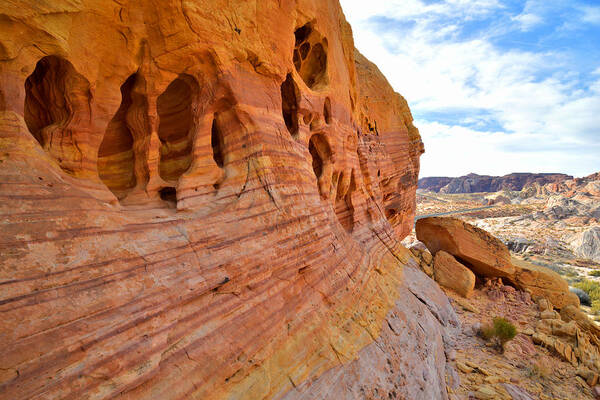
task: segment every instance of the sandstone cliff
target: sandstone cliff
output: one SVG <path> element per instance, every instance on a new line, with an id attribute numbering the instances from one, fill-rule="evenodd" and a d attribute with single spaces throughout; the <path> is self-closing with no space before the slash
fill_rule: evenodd
<path id="1" fill-rule="evenodd" d="M 376 67 L 354 51 L 352 33 L 336 0 L 280 0 L 236 2 L 217 0 L 86 2 L 25 0 L 0 4 L 0 207 L 2 227 L 0 234 L 0 399 L 100 399 L 121 396 L 128 399 L 305 398 L 447 398 L 443 337 L 457 319 L 443 292 L 418 269 L 417 260 L 398 243 L 412 228 L 419 161 L 423 146 L 405 100 L 393 91 Z"/>

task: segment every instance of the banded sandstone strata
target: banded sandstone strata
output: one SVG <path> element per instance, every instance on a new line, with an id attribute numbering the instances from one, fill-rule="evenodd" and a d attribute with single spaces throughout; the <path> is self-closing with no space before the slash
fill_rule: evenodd
<path id="1" fill-rule="evenodd" d="M 321 398 L 342 398 L 370 392 L 411 399 L 418 393 L 431 398 L 446 398 L 443 332 L 456 320 L 444 294 L 416 268 L 416 261 L 398 242 L 411 229 L 415 208 L 414 197 L 422 144 L 405 100 L 394 92 L 376 68 L 353 50 L 352 34 L 337 1 L 175 1 L 65 2 L 24 1 L 0 4 L 0 174 L 2 214 L 0 284 L 0 398 L 165 398 L 296 398 L 310 392 Z M 414 376 L 393 373 L 398 370 L 419 372 Z M 367 371 L 380 379 L 369 381 Z"/>

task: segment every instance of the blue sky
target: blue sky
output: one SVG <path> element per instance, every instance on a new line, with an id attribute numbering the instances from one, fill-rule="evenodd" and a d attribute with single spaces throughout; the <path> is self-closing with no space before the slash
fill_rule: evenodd
<path id="1" fill-rule="evenodd" d="M 484 174 L 501 175 L 513 172 L 560 172 L 583 176 L 600 171 L 600 1 L 516 0 L 340 0 L 345 14 L 353 28 L 356 47 L 379 66 L 394 88 L 407 99 L 426 147 L 422 160 L 421 176 L 458 176 L 472 172 Z"/>

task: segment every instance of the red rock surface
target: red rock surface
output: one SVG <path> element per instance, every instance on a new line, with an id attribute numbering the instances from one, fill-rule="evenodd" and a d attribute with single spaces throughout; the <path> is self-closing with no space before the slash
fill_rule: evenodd
<path id="1" fill-rule="evenodd" d="M 416 268 L 416 260 L 398 242 L 412 227 L 419 162 L 423 147 L 406 102 L 391 89 L 377 68 L 354 51 L 352 33 L 336 1 L 199 2 L 195 1 L 39 2 L 1 3 L 0 9 L 0 132 L 0 361 L 0 399 L 101 399 L 119 396 L 129 399 L 298 398 L 307 382 L 314 382 L 312 398 L 339 398 L 350 393 L 384 391 L 387 398 L 413 398 L 424 391 L 431 398 L 446 398 L 442 333 L 456 318 L 440 288 Z M 318 388 L 318 378 L 327 379 L 334 373 L 338 381 L 361 382 L 350 392 L 343 384 L 327 393 Z M 368 373 L 388 381 L 385 385 L 357 377 Z"/>

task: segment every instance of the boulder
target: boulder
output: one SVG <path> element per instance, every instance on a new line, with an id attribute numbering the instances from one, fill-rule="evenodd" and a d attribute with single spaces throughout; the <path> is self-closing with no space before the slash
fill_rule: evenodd
<path id="1" fill-rule="evenodd" d="M 517 238 L 512 238 L 507 241 L 506 244 L 510 251 L 511 251 L 515 253 L 526 253 L 530 246 L 534 244 L 531 240 L 521 237 L 515 237 Z"/>
<path id="2" fill-rule="evenodd" d="M 581 234 L 580 234 L 573 244 L 575 254 L 580 257 L 591 260 L 596 262 L 600 262 L 600 226 L 595 226 L 588 229 Z"/>
<path id="3" fill-rule="evenodd" d="M 567 282 L 555 272 L 549 269 L 512 258 L 508 249 L 500 240 L 483 230 L 456 218 L 432 217 L 417 220 L 416 231 L 418 239 L 425 244 L 432 254 L 436 255 L 442 250 L 452 255 L 461 263 L 470 269 L 478 276 L 493 278 L 501 278 L 511 283 L 521 289 L 530 292 L 532 296 L 546 297 L 555 307 L 560 308 L 570 304 L 579 306 L 579 299 L 576 294 L 570 292 Z"/>
<path id="4" fill-rule="evenodd" d="M 438 251 L 443 250 L 451 254 L 472 270 L 476 275 L 491 277 L 509 277 L 514 275 L 515 269 L 511 262 L 509 250 L 501 241 L 483 230 L 456 218 L 431 217 L 419 219 L 416 223 L 417 238 L 427 246 L 434 256 Z"/>
<path id="5" fill-rule="evenodd" d="M 515 268 L 515 272 L 514 276 L 510 278 L 518 287 L 529 290 L 533 297 L 538 296 L 546 298 L 551 302 L 553 306 L 560 309 L 568 305 L 580 306 L 579 297 L 570 291 L 568 284 L 559 274 L 547 268 L 543 267 L 513 258 L 512 261 Z"/>
<path id="6" fill-rule="evenodd" d="M 473 272 L 456 260 L 452 255 L 447 253 L 444 251 L 438 251 L 434 258 L 434 278 L 440 285 L 453 290 L 464 297 L 468 297 L 471 295 L 474 288 L 476 278 Z"/>

